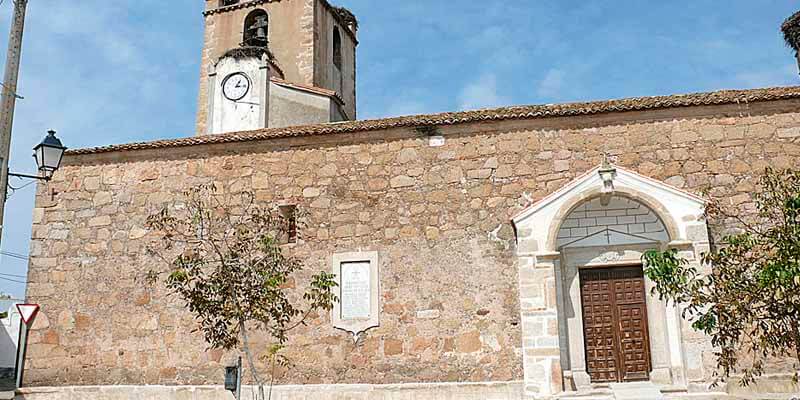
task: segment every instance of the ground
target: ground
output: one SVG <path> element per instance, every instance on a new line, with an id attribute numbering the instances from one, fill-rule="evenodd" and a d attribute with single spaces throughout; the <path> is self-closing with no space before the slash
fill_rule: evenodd
<path id="1" fill-rule="evenodd" d="M 8 369 L 0 368 L 0 392 L 11 390 L 14 390 L 14 376 L 13 369 Z"/>

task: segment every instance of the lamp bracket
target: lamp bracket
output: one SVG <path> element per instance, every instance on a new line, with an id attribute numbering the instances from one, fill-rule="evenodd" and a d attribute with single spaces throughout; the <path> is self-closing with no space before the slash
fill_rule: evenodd
<path id="1" fill-rule="evenodd" d="M 45 181 L 50 181 L 52 177 L 24 174 L 10 173 L 9 171 L 8 176 L 11 176 L 20 178 L 33 179 Z"/>

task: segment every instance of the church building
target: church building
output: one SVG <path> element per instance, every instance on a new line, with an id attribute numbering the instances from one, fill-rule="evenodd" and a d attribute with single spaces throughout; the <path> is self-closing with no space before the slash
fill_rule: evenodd
<path id="1" fill-rule="evenodd" d="M 141 279 L 158 260 L 145 249 L 156 233 L 147 230 L 146 218 L 197 185 L 213 183 L 224 193 L 254 192 L 258 202 L 298 207 L 308 212 L 308 224 L 285 249 L 306 262 L 297 287 L 319 270 L 336 274 L 340 301 L 330 314 L 322 313 L 291 335 L 286 352 L 294 367 L 278 371 L 273 399 L 432 400 L 475 399 L 509 400 L 561 398 L 602 399 L 725 398 L 761 389 L 730 384 L 712 387 L 716 362 L 710 341 L 681 318 L 681 309 L 650 294 L 653 283 L 644 276 L 641 255 L 649 249 L 673 249 L 703 272 L 711 269 L 699 261 L 719 237 L 703 217 L 710 197 L 752 213 L 755 183 L 766 167 L 800 168 L 800 86 L 548 105 L 523 106 L 358 121 L 356 111 L 356 55 L 359 25 L 353 13 L 322 0 L 207 0 L 196 133 L 183 138 L 70 150 L 52 181 L 39 186 L 34 210 L 27 300 L 43 307 L 30 333 L 21 399 L 232 399 L 222 387 L 225 367 L 234 364 L 237 355 L 208 348 L 190 312 L 161 285 L 146 286 Z M 776 361 L 765 378 L 771 392 L 793 393 L 791 364 Z M 255 352 L 264 371 L 269 339 L 254 332 Z"/>

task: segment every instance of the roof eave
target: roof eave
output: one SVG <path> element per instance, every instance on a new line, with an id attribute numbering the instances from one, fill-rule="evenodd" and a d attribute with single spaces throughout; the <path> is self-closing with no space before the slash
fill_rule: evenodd
<path id="1" fill-rule="evenodd" d="M 387 118 L 374 120 L 363 120 L 281 128 L 271 128 L 253 131 L 191 137 L 179 139 L 163 140 L 70 150 L 66 154 L 73 155 L 133 150 L 190 146 L 202 144 L 229 143 L 286 138 L 293 137 L 365 132 L 398 128 L 411 128 L 444 126 L 493 121 L 543 119 L 547 118 L 584 116 L 625 112 L 738 104 L 785 100 L 800 99 L 800 86 L 773 88 L 723 91 L 682 95 L 622 99 L 618 100 L 548 105 L 520 106 L 481 110 Z"/>

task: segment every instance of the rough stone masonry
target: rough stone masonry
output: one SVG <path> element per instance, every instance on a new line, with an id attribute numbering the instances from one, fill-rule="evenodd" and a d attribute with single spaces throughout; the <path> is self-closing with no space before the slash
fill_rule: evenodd
<path id="1" fill-rule="evenodd" d="M 620 166 L 693 193 L 706 193 L 749 211 L 755 181 L 765 167 L 796 168 L 800 167 L 800 88 L 782 88 L 570 105 L 504 109 L 279 129 L 70 151 L 52 182 L 38 186 L 31 249 L 28 300 L 43 305 L 30 336 L 25 385 L 36 386 L 127 385 L 219 385 L 231 355 L 208 349 L 199 335 L 193 333 L 193 318 L 177 299 L 166 296 L 162 285 L 147 287 L 140 278 L 157 261 L 143 250 L 151 235 L 145 227 L 145 219 L 191 186 L 211 182 L 230 194 L 253 190 L 261 202 L 296 204 L 310 212 L 308 228 L 301 232 L 303 240 L 287 250 L 307 260 L 297 285 L 317 270 L 329 271 L 333 254 L 354 251 L 380 252 L 380 327 L 367 331 L 356 344 L 349 333 L 332 328 L 329 315 L 319 315 L 291 339 L 288 355 L 296 367 L 279 373 L 279 384 L 427 384 L 495 382 L 517 388 L 524 375 L 515 231 L 510 217 L 600 164 L 606 153 Z M 690 384 L 707 382 L 712 374 L 710 347 L 688 347 L 704 362 L 689 376 Z M 430 147 L 430 134 L 444 136 L 444 146 Z M 263 355 L 268 339 L 258 336 L 255 348 Z M 541 328 L 557 332 L 555 324 Z"/>

